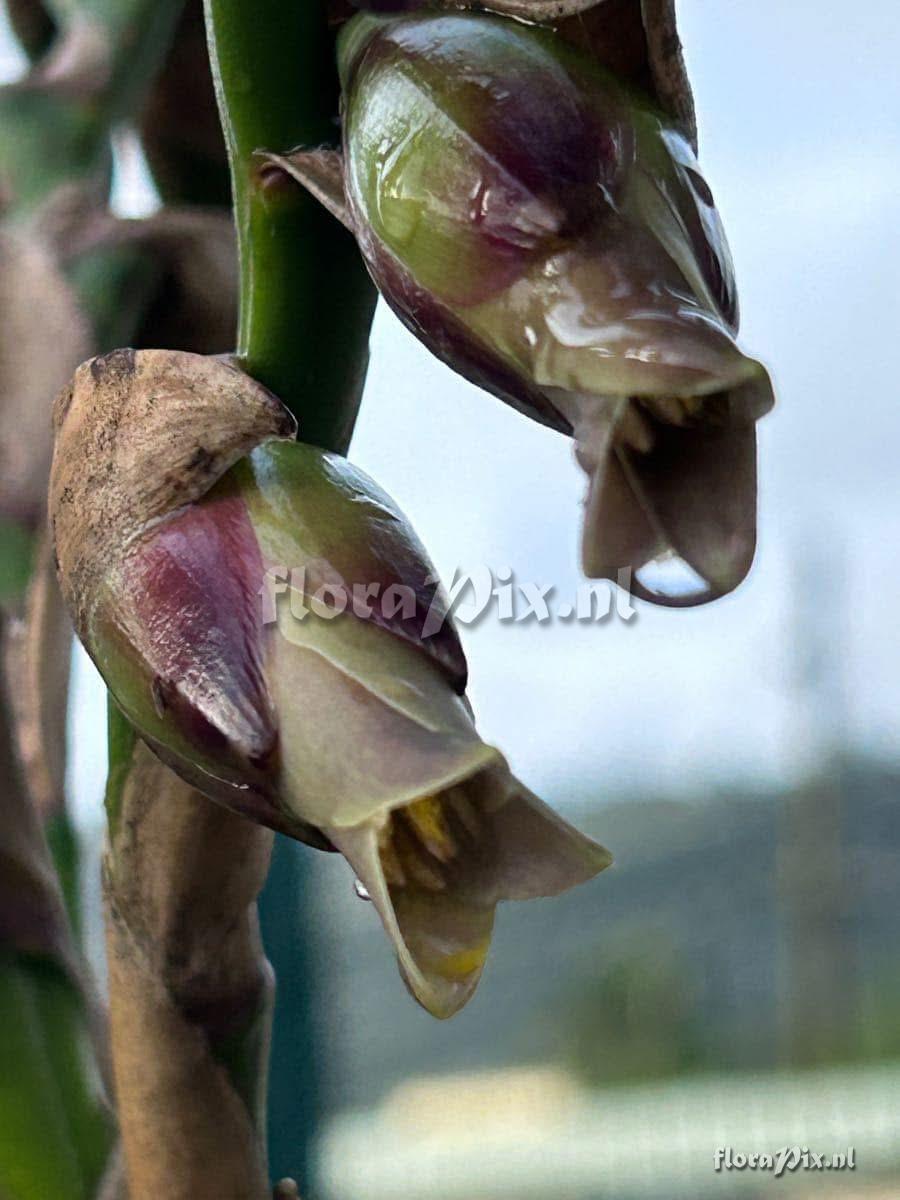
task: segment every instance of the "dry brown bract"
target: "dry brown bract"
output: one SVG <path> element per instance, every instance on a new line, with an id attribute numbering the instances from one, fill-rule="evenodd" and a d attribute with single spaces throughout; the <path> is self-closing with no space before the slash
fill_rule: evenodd
<path id="1" fill-rule="evenodd" d="M 62 590 L 78 633 L 83 631 L 86 597 L 91 596 L 110 551 L 173 510 L 199 499 L 228 469 L 260 443 L 272 437 L 291 437 L 295 431 L 295 420 L 271 393 L 233 366 L 221 361 L 183 352 L 121 349 L 83 364 L 54 404 L 55 447 L 50 484 L 50 507 Z"/>

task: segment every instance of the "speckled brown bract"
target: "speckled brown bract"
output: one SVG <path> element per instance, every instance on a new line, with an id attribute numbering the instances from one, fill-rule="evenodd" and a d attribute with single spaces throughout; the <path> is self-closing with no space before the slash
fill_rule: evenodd
<path id="1" fill-rule="evenodd" d="M 121 349 L 83 364 L 54 404 L 55 447 L 50 486 L 50 507 L 61 585 L 78 633 L 84 632 L 92 590 L 112 547 L 120 547 L 157 519 L 200 498 L 238 460 L 268 438 L 293 436 L 296 422 L 271 393 L 235 367 L 223 361 L 181 352 Z"/>

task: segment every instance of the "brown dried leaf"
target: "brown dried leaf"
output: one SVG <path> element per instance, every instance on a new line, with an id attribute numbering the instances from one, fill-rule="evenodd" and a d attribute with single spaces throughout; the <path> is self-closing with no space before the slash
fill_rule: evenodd
<path id="1" fill-rule="evenodd" d="M 0 514 L 36 526 L 42 521 L 52 444 L 50 415 L 53 398 L 79 361 L 90 353 L 90 331 L 74 295 L 49 248 L 39 240 L 0 232 L 0 459 Z"/>
<path id="2" fill-rule="evenodd" d="M 695 106 L 678 33 L 675 0 L 642 0 L 641 6 L 648 47 L 648 57 L 658 99 L 662 107 L 682 125 L 695 151 L 697 150 L 697 132 Z"/>

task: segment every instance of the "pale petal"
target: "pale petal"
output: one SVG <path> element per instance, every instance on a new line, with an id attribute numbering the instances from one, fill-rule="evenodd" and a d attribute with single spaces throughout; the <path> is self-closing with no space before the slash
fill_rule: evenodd
<path id="1" fill-rule="evenodd" d="M 496 767 L 474 778 L 468 790 L 474 802 L 479 805 L 489 828 L 488 840 L 493 849 L 490 871 L 491 886 L 499 900 L 523 900 L 557 895 L 592 878 L 613 863 L 612 855 L 602 846 L 578 831 L 526 788 L 504 767 Z"/>
<path id="2" fill-rule="evenodd" d="M 458 893 L 414 891 L 408 894 L 403 890 L 388 888 L 378 853 L 376 825 L 370 824 L 354 829 L 326 830 L 327 834 L 349 863 L 367 891 L 393 944 L 401 973 L 412 994 L 426 1010 L 439 1019 L 449 1018 L 462 1008 L 472 995 L 480 978 L 489 948 L 494 919 L 495 903 L 464 900 Z"/>
<path id="3" fill-rule="evenodd" d="M 633 490 L 617 453 L 613 452 L 596 466 L 591 474 L 584 514 L 582 536 L 582 563 L 587 577 L 618 580 L 620 571 L 634 570 L 661 554 L 668 548 Z"/>
<path id="4" fill-rule="evenodd" d="M 696 603 L 717 598 L 733 590 L 747 575 L 755 555 L 757 474 L 755 426 L 732 428 L 705 428 L 686 430 L 661 427 L 653 453 L 645 456 L 625 455 L 631 485 L 645 512 L 649 513 L 663 543 L 692 568 L 707 587 L 696 596 L 682 598 L 681 603 Z M 633 584 L 635 593 L 654 600 L 667 600 L 643 584 L 638 573 Z"/>
<path id="5" fill-rule="evenodd" d="M 702 396 L 753 385 L 758 416 L 773 404 L 770 386 L 764 396 L 757 394 L 764 369 L 740 351 L 723 319 L 692 294 L 674 261 L 649 234 L 625 223 L 609 221 L 601 238 L 553 256 L 493 300 L 469 310 L 466 317 L 475 333 L 493 345 L 511 365 L 545 391 L 556 389 L 595 397 L 672 396 Z"/>
<path id="6" fill-rule="evenodd" d="M 496 904 L 503 900 L 519 900 L 555 895 L 595 876 L 613 861 L 606 850 L 567 824 L 512 777 L 503 760 L 443 795 L 456 817 L 460 817 L 460 802 L 467 807 L 471 817 L 457 823 L 461 836 L 457 859 L 439 867 L 442 887 L 419 886 L 407 877 L 400 884 L 387 882 L 378 848 L 378 836 L 388 815 L 353 829 L 326 828 L 325 833 L 351 864 L 373 902 L 394 945 L 402 975 L 416 998 L 429 1012 L 442 1019 L 453 1015 L 468 1001 L 478 984 L 487 955 Z"/>
<path id="7" fill-rule="evenodd" d="M 280 795 L 290 814 L 316 826 L 349 828 L 424 795 L 436 794 L 499 760 L 499 754 L 478 739 L 466 702 L 450 688 L 437 665 L 413 645 L 376 626 L 347 614 L 330 620 L 311 612 L 302 622 L 292 616 L 288 604 L 279 607 L 277 630 L 271 630 L 267 670 L 270 690 L 282 724 Z"/>

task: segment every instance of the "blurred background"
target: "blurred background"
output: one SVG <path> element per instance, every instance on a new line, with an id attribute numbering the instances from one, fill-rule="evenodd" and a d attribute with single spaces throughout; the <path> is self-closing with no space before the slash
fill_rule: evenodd
<path id="1" fill-rule="evenodd" d="M 527 784 L 614 851 L 616 867 L 568 897 L 501 910 L 491 961 L 476 1000 L 449 1025 L 434 1023 L 405 994 L 372 908 L 358 900 L 343 862 L 301 850 L 306 878 L 301 916 L 311 948 L 304 984 L 317 1031 L 318 1065 L 306 1106 L 314 1117 L 317 1193 L 329 1200 L 507 1200 L 770 1195 L 886 1198 L 900 1194 L 900 701 L 900 494 L 895 484 L 900 412 L 891 365 L 900 321 L 900 75 L 900 8 L 894 0 L 871 0 L 849 15 L 835 0 L 680 0 L 681 31 L 699 111 L 702 159 L 729 233 L 741 289 L 744 345 L 773 369 L 780 406 L 760 427 L 760 545 L 754 572 L 737 593 L 710 607 L 677 613 L 641 606 L 633 622 L 501 624 L 493 613 L 462 631 L 473 675 L 470 692 L 484 737 L 500 745 Z M 581 476 L 567 443 L 447 373 L 382 308 L 376 322 L 371 373 L 352 457 L 393 495 L 413 521 L 444 579 L 485 565 L 575 596 Z M 105 764 L 103 687 L 79 655 L 72 723 L 71 789 L 87 854 L 97 854 Z M 776 1182 L 771 1172 L 713 1171 L 716 1149 L 768 1153 L 796 1144 L 829 1155 L 855 1147 L 854 1172 L 799 1171 Z M 134 138 L 123 130 L 118 151 L 118 207 L 130 216 L 150 212 L 156 202 Z M 95 871 L 84 880 L 97 971 L 103 973 Z M 0 30 L 3 78 L 18 69 L 9 35 Z"/>

